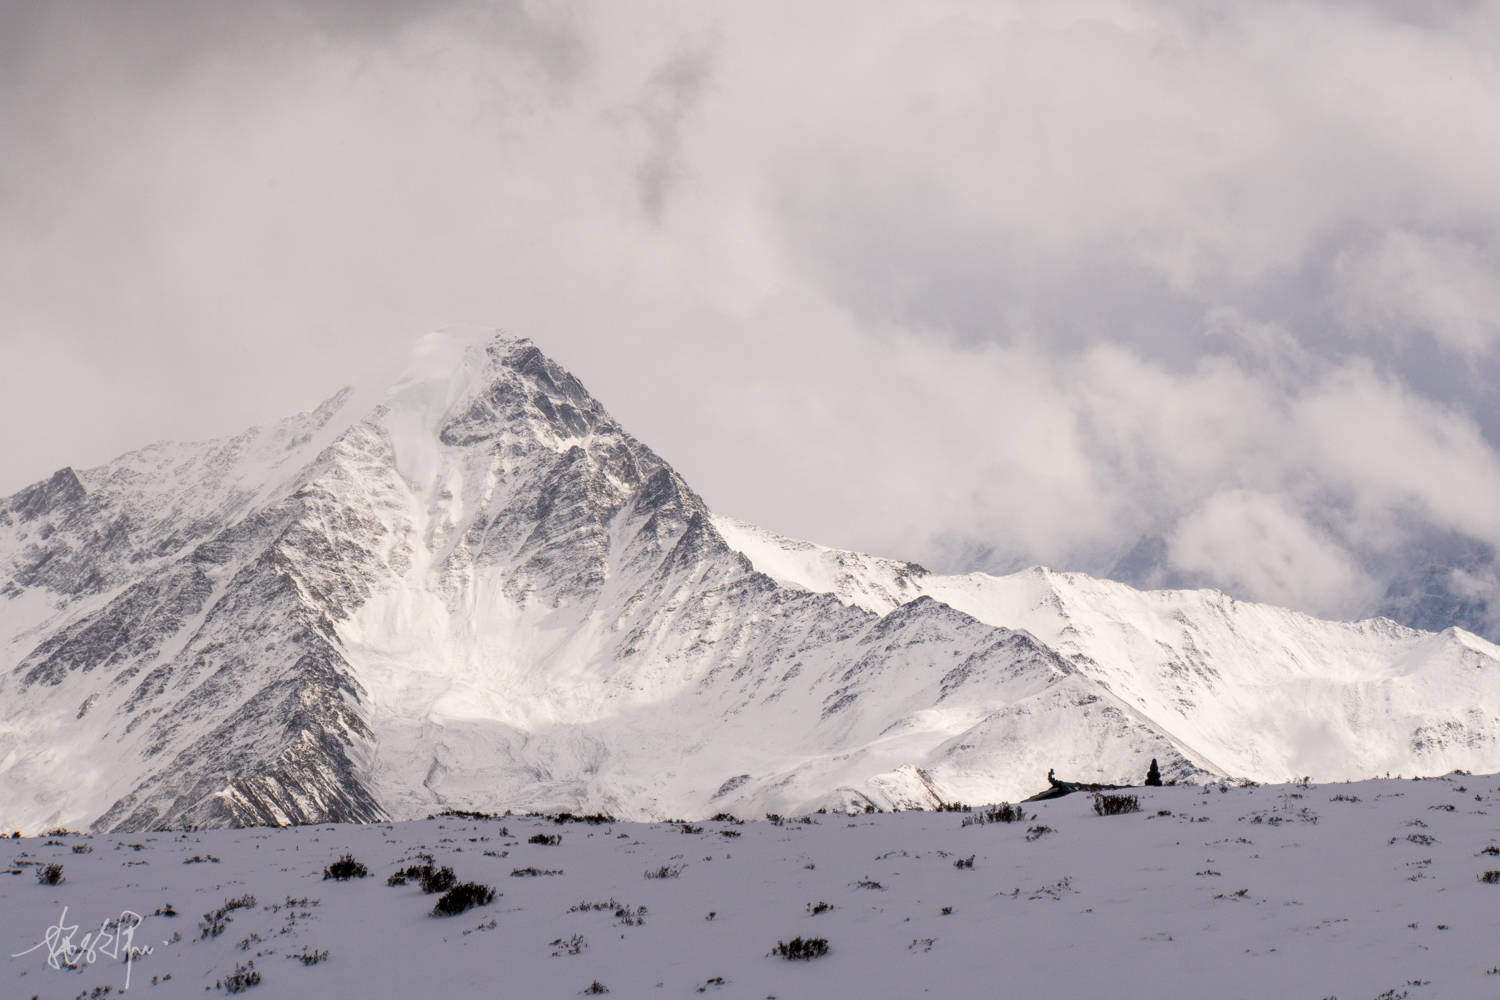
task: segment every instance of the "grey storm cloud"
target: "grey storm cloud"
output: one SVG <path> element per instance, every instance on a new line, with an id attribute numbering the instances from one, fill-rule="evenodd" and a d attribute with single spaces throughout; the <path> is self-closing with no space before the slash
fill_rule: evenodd
<path id="1" fill-rule="evenodd" d="M 0 15 L 0 416 L 0 494 L 68 465 L 90 465 L 152 438 L 217 435 L 312 405 L 344 383 L 392 370 L 423 329 L 478 324 L 527 334 L 576 372 L 633 431 L 674 462 L 717 508 L 786 533 L 958 569 L 1007 569 L 1033 561 L 1100 572 L 1136 560 L 1142 580 L 1202 582 L 1328 615 L 1369 614 L 1412 549 L 1440 536 L 1456 552 L 1500 544 L 1500 188 L 1499 4 L 1491 3 L 932 3 L 928 5 L 389 2 L 7 4 Z M 1450 573 L 1453 594 L 1482 594 L 1492 582 L 1484 558 Z"/>

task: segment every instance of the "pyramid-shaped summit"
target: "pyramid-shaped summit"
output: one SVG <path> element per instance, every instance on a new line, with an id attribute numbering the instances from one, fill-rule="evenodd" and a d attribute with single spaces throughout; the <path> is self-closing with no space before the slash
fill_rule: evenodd
<path id="1" fill-rule="evenodd" d="M 1013 799 L 1036 788 L 1049 767 L 1084 780 L 1134 779 L 1154 756 L 1168 780 L 1295 761 L 1286 731 L 1315 710 L 1305 708 L 1256 746 L 1248 722 L 1289 674 L 1369 716 L 1357 740 L 1333 730 L 1325 763 L 1357 770 L 1392 760 L 1462 766 L 1493 760 L 1500 650 L 1461 632 L 1434 636 L 1385 623 L 1335 624 L 1195 593 L 1148 594 L 1071 575 L 940 578 L 913 566 L 799 543 L 715 515 L 669 465 L 618 425 L 577 379 L 528 341 L 501 336 L 476 345 L 433 335 L 420 341 L 407 374 L 374 398 L 347 390 L 310 412 L 218 442 L 152 445 L 94 470 L 67 470 L 0 502 L 0 826 L 89 825 L 110 829 L 411 818 L 444 808 L 601 811 L 629 818 L 796 811 L 822 806 L 935 807 L 940 801 Z M 1403 715 L 1388 696 L 1401 681 L 1421 690 Z M 1236 630 L 1242 618 L 1272 634 Z"/>

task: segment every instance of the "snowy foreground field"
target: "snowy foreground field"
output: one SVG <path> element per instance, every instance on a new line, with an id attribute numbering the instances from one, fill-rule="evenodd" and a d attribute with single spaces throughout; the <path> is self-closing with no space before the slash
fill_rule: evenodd
<path id="1" fill-rule="evenodd" d="M 1330 785 L 1137 789 L 1141 811 L 1100 817 L 1086 794 L 1030 805 L 1020 822 L 978 822 L 987 810 L 660 824 L 560 822 L 545 817 L 439 818 L 420 822 L 87 837 L 75 834 L 7 840 L 0 884 L 0 998 L 96 997 L 123 992 L 128 968 L 112 931 L 66 968 L 65 942 L 79 946 L 108 919 L 123 920 L 141 954 L 129 964 L 129 996 L 198 997 L 236 992 L 265 997 L 571 997 L 604 991 L 616 997 L 716 996 L 758 998 L 958 996 L 1423 998 L 1500 996 L 1500 873 L 1500 822 L 1500 776 L 1454 776 Z M 431 915 L 441 893 L 424 894 L 419 873 L 391 887 L 391 873 L 429 862 L 496 890 L 494 901 L 452 916 Z M 827 954 L 796 961 L 773 952 L 795 938 L 827 940 Z M 368 878 L 324 879 L 325 868 L 347 854 L 368 867 Z M 56 886 L 37 879 L 53 863 L 64 866 Z"/>

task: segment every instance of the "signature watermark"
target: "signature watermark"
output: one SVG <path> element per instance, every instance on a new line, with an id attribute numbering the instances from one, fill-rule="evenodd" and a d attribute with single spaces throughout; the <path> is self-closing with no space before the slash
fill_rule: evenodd
<path id="1" fill-rule="evenodd" d="M 88 931 L 78 937 L 79 925 L 66 923 L 68 908 L 64 906 L 57 922 L 46 929 L 42 940 L 30 948 L 11 956 L 18 959 L 43 949 L 47 966 L 55 970 L 75 970 L 94 963 L 101 956 L 117 960 L 123 958 L 126 965 L 124 991 L 129 989 L 132 964 L 136 957 L 151 954 L 152 948 L 148 945 L 135 946 L 133 938 L 145 919 L 139 913 L 124 909 L 118 917 L 110 917 L 101 922 L 97 931 Z"/>

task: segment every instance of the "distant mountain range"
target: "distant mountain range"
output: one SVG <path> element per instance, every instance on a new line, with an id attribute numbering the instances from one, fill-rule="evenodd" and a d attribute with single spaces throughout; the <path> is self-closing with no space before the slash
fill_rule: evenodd
<path id="1" fill-rule="evenodd" d="M 1221 775 L 1273 780 L 1500 769 L 1500 648 L 1456 627 L 1427 633 L 1384 619 L 1338 624 L 1204 590 L 1143 591 L 1115 582 L 1037 568 L 1005 576 L 936 576 L 915 565 L 794 541 L 714 513 L 665 461 L 622 429 L 576 379 L 523 339 L 467 345 L 436 335 L 424 339 L 403 379 L 371 396 L 346 389 L 312 411 L 220 441 L 153 444 L 93 470 L 64 470 L 0 502 L 0 826 L 86 825 L 114 829 L 413 818 L 444 808 L 597 810 L 636 819 L 842 807 L 931 808 L 943 802 L 1013 800 L 1043 787 L 1049 767 L 1074 780 L 1138 781 L 1154 756 L 1169 780 Z"/>

